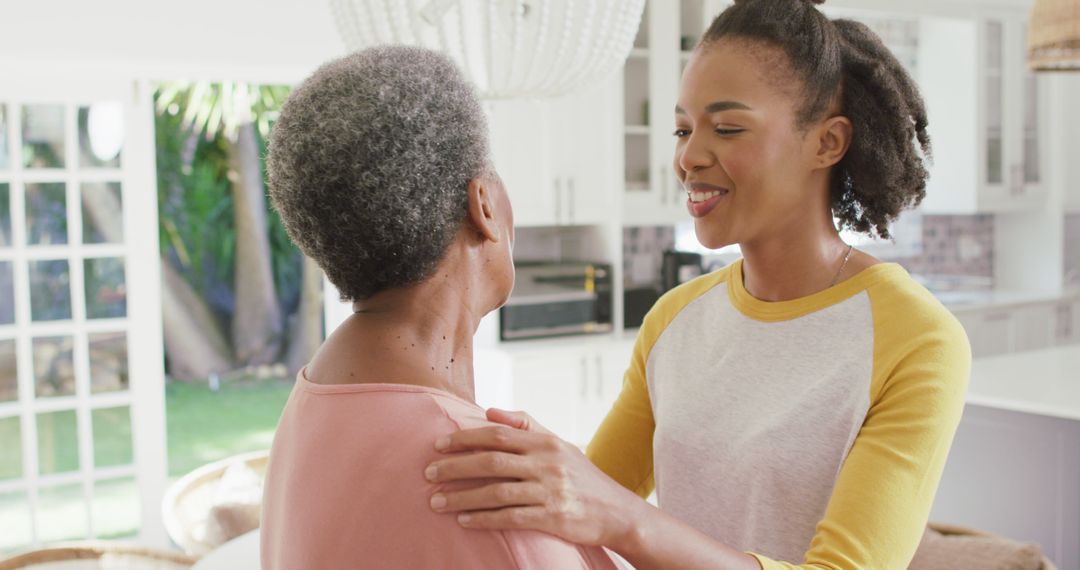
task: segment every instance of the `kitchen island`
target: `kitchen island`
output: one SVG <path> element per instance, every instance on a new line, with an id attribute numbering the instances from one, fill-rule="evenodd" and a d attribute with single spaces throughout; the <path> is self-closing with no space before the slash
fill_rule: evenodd
<path id="1" fill-rule="evenodd" d="M 979 528 L 1017 540 L 1040 543 L 1046 556 L 1063 569 L 1080 569 L 1080 344 L 976 359 L 973 364 L 966 409 L 955 439 L 931 515 L 931 520 Z"/>

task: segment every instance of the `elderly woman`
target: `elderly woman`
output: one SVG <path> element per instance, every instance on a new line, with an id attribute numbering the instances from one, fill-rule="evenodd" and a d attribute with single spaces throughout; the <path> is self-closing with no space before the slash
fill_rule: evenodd
<path id="1" fill-rule="evenodd" d="M 582 547 L 535 531 L 478 531 L 461 528 L 454 515 L 433 513 L 426 498 L 441 490 L 462 490 L 461 484 L 439 485 L 426 481 L 423 468 L 439 456 L 431 442 L 461 429 L 488 425 L 483 410 L 474 403 L 472 338 L 482 316 L 504 304 L 513 286 L 513 215 L 504 186 L 491 167 L 484 115 L 474 91 L 448 58 L 418 48 L 382 47 L 362 51 L 324 65 L 291 94 L 271 135 L 268 162 L 271 198 L 294 242 L 321 267 L 355 311 L 327 340 L 299 376 L 278 425 L 266 480 L 262 529 L 262 565 L 271 568 L 614 568 L 602 548 Z"/>

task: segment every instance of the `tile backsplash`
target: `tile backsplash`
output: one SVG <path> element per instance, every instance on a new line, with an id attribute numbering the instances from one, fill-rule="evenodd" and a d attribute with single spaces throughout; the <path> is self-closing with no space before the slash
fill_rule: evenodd
<path id="1" fill-rule="evenodd" d="M 994 216 L 989 214 L 974 215 L 925 215 L 922 222 L 922 251 L 920 255 L 889 260 L 901 263 L 910 273 L 936 278 L 971 278 L 972 282 L 979 284 L 978 288 L 991 288 L 993 284 L 994 266 Z"/>

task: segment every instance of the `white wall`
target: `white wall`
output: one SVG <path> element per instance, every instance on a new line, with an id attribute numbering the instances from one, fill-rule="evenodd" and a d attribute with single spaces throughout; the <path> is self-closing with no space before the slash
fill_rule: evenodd
<path id="1" fill-rule="evenodd" d="M 322 62 L 346 52 L 330 15 L 329 0 L 183 0 L 15 0 L 3 3 L 4 32 L 0 36 L 0 66 L 116 67 L 136 76 L 151 78 L 244 79 L 267 82 L 293 82 L 303 78 Z"/>

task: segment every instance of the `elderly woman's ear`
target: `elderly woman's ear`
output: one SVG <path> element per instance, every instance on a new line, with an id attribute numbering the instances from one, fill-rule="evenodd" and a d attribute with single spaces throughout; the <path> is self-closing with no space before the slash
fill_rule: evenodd
<path id="1" fill-rule="evenodd" d="M 468 197 L 468 220 L 480 234 L 481 239 L 496 243 L 500 241 L 502 233 L 500 229 L 507 221 L 500 218 L 496 203 L 499 190 L 498 184 L 489 176 L 481 176 L 473 179 L 469 182 L 467 191 Z"/>

